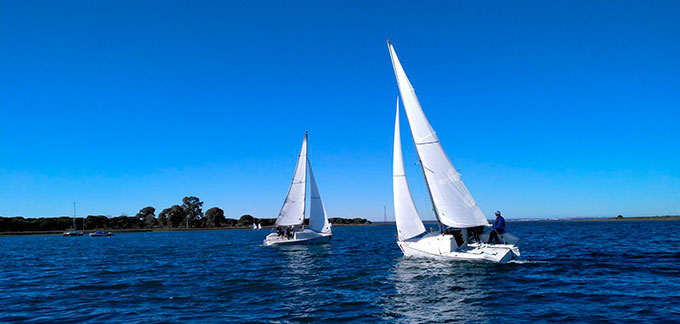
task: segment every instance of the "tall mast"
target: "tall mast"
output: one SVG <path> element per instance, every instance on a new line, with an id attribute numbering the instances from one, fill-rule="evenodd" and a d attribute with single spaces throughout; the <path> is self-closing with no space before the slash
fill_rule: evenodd
<path id="1" fill-rule="evenodd" d="M 306 204 L 307 192 L 307 185 L 308 181 L 306 173 L 305 173 L 304 194 L 303 212 L 302 215 L 302 228 L 304 231 L 305 223 Z M 310 164 L 309 161 L 309 154 L 308 152 L 309 150 L 308 133 L 309 132 L 305 131 L 305 141 L 307 144 L 305 148 L 305 154 L 307 165 L 306 167 L 308 168 Z"/>

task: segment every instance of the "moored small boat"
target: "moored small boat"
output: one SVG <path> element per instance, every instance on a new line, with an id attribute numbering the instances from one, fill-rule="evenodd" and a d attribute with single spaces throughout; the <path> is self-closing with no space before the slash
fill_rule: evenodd
<path id="1" fill-rule="evenodd" d="M 67 237 L 84 236 L 83 232 L 81 232 L 77 230 L 76 221 L 76 206 L 74 201 L 73 206 L 74 215 L 73 218 L 73 224 L 72 228 L 67 229 L 63 234 L 63 236 Z M 83 227 L 84 229 L 84 225 L 83 223 Z"/>
<path id="2" fill-rule="evenodd" d="M 90 233 L 89 234 L 90 237 L 99 237 L 114 236 L 115 234 L 111 232 L 105 232 L 98 230 L 97 231 Z"/>
<path id="3" fill-rule="evenodd" d="M 76 236 L 81 236 L 85 235 L 81 232 L 74 229 L 67 229 L 63 234 L 63 236 L 67 236 L 71 237 Z"/>

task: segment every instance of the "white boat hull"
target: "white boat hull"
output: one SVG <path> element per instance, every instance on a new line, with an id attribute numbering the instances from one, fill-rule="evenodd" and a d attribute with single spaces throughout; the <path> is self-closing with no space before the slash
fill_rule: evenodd
<path id="1" fill-rule="evenodd" d="M 415 239 L 404 241 L 398 241 L 397 243 L 406 257 L 416 257 L 436 259 L 442 259 L 466 261 L 485 261 L 499 263 L 505 263 L 520 256 L 519 249 L 513 244 L 500 244 L 472 243 L 464 245 L 459 249 L 453 235 L 442 235 L 438 233 L 428 235 L 419 239 Z"/>
<path id="2" fill-rule="evenodd" d="M 307 229 L 302 231 L 294 232 L 293 238 L 288 238 L 284 236 L 280 236 L 276 233 L 272 233 L 267 236 L 263 242 L 265 246 L 278 245 L 303 244 L 319 244 L 331 242 L 330 241 L 332 237 L 332 233 L 320 233 Z"/>

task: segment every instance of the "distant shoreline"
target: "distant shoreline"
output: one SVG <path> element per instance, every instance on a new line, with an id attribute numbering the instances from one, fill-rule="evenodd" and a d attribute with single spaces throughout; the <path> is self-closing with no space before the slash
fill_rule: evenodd
<path id="1" fill-rule="evenodd" d="M 586 218 L 578 219 L 580 218 L 570 219 L 562 219 L 556 221 L 676 221 L 680 220 L 680 215 L 673 216 L 651 216 L 629 217 L 625 217 L 619 218 L 615 217 L 605 218 Z"/>
<path id="2" fill-rule="evenodd" d="M 680 215 L 675 215 L 671 216 L 654 216 L 626 217 L 618 218 L 614 217 L 606 218 L 573 218 L 551 219 L 505 219 L 509 222 L 602 222 L 645 221 L 680 221 Z M 251 226 L 235 226 L 233 227 L 190 228 L 169 228 L 119 229 L 115 230 L 111 229 L 105 229 L 105 231 L 111 231 L 115 233 L 159 232 L 203 231 L 220 230 L 252 230 Z M 46 235 L 54 235 L 63 234 L 64 230 L 60 231 L 35 231 L 13 232 L 0 232 L 0 236 Z M 355 226 L 374 226 L 395 225 L 395 221 L 381 222 L 377 221 L 370 224 L 333 224 L 334 227 Z M 436 221 L 423 221 L 427 225 L 437 224 Z M 86 235 L 96 230 L 88 230 L 83 232 Z M 274 228 L 271 226 L 263 226 L 263 230 Z"/>
<path id="3" fill-rule="evenodd" d="M 202 231 L 225 230 L 252 230 L 252 226 L 234 226 L 232 227 L 219 227 L 197 228 L 153 228 L 131 229 L 102 229 L 106 232 L 121 233 L 157 232 L 170 232 L 193 231 Z M 59 235 L 63 234 L 64 230 L 57 231 L 29 231 L 7 232 L 0 232 L 0 236 L 13 236 L 36 235 Z M 359 226 L 369 226 L 372 224 L 333 224 L 332 227 Z M 87 230 L 82 232 L 86 235 L 98 230 Z M 261 230 L 271 229 L 274 227 L 272 226 L 263 226 Z"/>
<path id="4" fill-rule="evenodd" d="M 600 218 L 570 218 L 548 219 L 542 219 L 538 218 L 534 219 L 516 219 L 506 218 L 506 222 L 581 222 L 604 221 L 675 221 L 680 221 L 680 215 L 668 215 L 666 216 L 650 216 L 628 217 L 616 218 L 618 217 Z M 375 226 L 388 225 L 394 225 L 395 221 L 382 222 L 384 221 L 374 221 L 371 225 Z M 435 225 L 438 223 L 432 220 L 422 221 L 426 225 Z M 489 222 L 493 222 L 493 220 L 489 220 Z"/>

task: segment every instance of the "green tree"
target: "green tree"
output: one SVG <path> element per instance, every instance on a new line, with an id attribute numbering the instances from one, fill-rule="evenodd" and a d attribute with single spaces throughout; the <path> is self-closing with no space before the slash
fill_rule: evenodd
<path id="1" fill-rule="evenodd" d="M 186 218 L 186 229 L 191 225 L 194 227 L 199 224 L 201 219 L 203 216 L 202 210 L 201 208 L 203 204 L 198 197 L 192 196 L 187 196 L 183 198 L 183 203 L 182 207 L 184 211 L 184 215 Z"/>
<path id="2" fill-rule="evenodd" d="M 224 215 L 224 211 L 220 208 L 218 207 L 214 207 L 209 209 L 205 212 L 205 222 L 208 227 L 220 227 L 225 223 L 226 219 Z"/>
<path id="3" fill-rule="evenodd" d="M 128 229 L 135 228 L 138 224 L 138 220 L 134 217 L 130 217 L 125 215 L 121 215 L 121 216 L 111 218 L 109 222 L 109 224 L 112 228 L 117 229 Z"/>
<path id="4" fill-rule="evenodd" d="M 244 215 L 242 216 L 241 216 L 238 222 L 238 225 L 241 226 L 251 226 L 256 220 L 257 219 L 250 215 Z"/>
<path id="5" fill-rule="evenodd" d="M 159 215 L 159 219 L 166 223 L 168 227 L 178 227 L 186 218 L 184 210 L 181 206 L 177 205 L 172 205 L 174 206 L 164 209 Z"/>
<path id="6" fill-rule="evenodd" d="M 88 215 L 86 219 L 87 229 L 100 229 L 109 228 L 109 218 L 103 215 Z"/>
<path id="7" fill-rule="evenodd" d="M 161 228 L 170 226 L 168 224 L 168 213 L 170 212 L 171 208 L 167 208 L 160 212 L 157 220 L 159 225 Z"/>
<path id="8" fill-rule="evenodd" d="M 155 216 L 155 208 L 151 206 L 148 206 L 143 208 L 137 213 L 136 217 L 138 221 L 141 225 L 143 227 L 153 227 L 157 222 Z"/>

